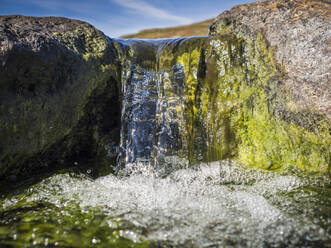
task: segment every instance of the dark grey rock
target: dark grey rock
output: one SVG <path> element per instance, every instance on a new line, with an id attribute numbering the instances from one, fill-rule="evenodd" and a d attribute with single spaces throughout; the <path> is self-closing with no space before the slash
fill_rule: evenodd
<path id="1" fill-rule="evenodd" d="M 58 167 L 69 166 L 82 166 L 92 161 L 96 164 L 108 164 L 115 159 L 111 151 L 119 143 L 119 127 L 120 111 L 118 83 L 118 71 L 119 65 L 117 53 L 110 39 L 90 25 L 84 22 L 62 18 L 49 17 L 41 18 L 18 16 L 0 16 L 0 176 L 9 174 L 18 175 L 38 174 L 42 171 L 48 171 Z"/>

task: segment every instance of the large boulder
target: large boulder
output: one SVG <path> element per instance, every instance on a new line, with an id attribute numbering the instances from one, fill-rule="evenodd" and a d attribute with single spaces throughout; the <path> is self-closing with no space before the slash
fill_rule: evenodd
<path id="1" fill-rule="evenodd" d="M 118 75 L 119 64 L 117 60 L 117 53 L 110 40 L 101 32 L 85 22 L 63 18 L 48 17 L 42 18 L 19 16 L 0 16 L 0 175 L 2 179 L 9 178 L 14 179 L 19 175 L 30 175 L 60 167 L 73 165 L 78 166 L 91 162 L 97 164 L 111 164 L 116 159 L 113 150 L 119 142 L 119 126 L 120 113 Z"/>
<path id="2" fill-rule="evenodd" d="M 211 26 L 209 34 L 215 37 L 231 36 L 235 39 L 250 45 L 249 63 L 258 76 L 249 85 L 255 95 L 253 104 L 245 113 L 246 105 L 235 113 L 242 113 L 246 116 L 238 130 L 234 130 L 234 134 L 237 138 L 236 143 L 240 161 L 265 168 L 272 168 L 297 167 L 310 171 L 326 171 L 330 168 L 331 154 L 330 150 L 331 144 L 330 130 L 331 116 L 330 54 L 331 26 L 330 1 L 304 0 L 300 1 L 281 0 L 277 1 L 264 1 L 235 7 L 219 15 Z M 239 92 L 239 97 L 245 97 L 245 92 Z M 229 122 L 237 117 L 232 115 Z"/>
<path id="3" fill-rule="evenodd" d="M 308 0 L 300 1 L 281 0 L 277 1 L 267 1 L 238 6 L 224 12 L 218 16 L 210 28 L 210 36 L 232 33 L 245 37 L 255 37 L 257 32 L 261 32 L 271 47 L 275 48 L 275 59 L 287 75 L 287 78 L 283 80 L 286 88 L 291 91 L 293 98 L 293 102 L 288 102 L 284 107 L 282 114 L 287 115 L 290 119 L 290 112 L 298 112 L 306 110 L 322 114 L 331 120 L 331 92 L 330 75 L 331 51 L 330 47 L 331 35 L 331 31 L 329 27 L 331 26 L 330 1 Z"/>

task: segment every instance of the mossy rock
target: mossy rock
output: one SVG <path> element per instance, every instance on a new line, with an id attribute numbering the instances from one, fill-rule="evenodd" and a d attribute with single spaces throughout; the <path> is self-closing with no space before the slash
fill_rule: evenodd
<path id="1" fill-rule="evenodd" d="M 330 39 L 327 30 L 331 20 L 330 16 L 320 14 L 322 7 L 328 3 L 311 0 L 302 3 L 284 0 L 275 2 L 269 1 L 238 6 L 221 14 L 210 28 L 210 34 L 221 41 L 228 50 L 234 42 L 234 47 L 244 51 L 234 53 L 244 60 L 238 63 L 229 56 L 221 60 L 228 59 L 231 65 L 219 83 L 217 87 L 223 87 L 218 95 L 221 106 L 225 106 L 224 115 L 228 121 L 233 139 L 232 144 L 232 155 L 245 164 L 270 169 L 300 169 L 310 173 L 327 173 L 330 169 L 331 153 L 330 118 L 330 87 L 328 73 L 328 62 L 329 52 L 326 41 Z M 244 67 L 249 78 L 236 80 L 242 73 Z M 223 40 L 225 36 L 232 36 L 230 41 Z M 226 87 L 230 87 L 225 95 Z"/>
<path id="2" fill-rule="evenodd" d="M 116 162 L 116 151 L 120 141 L 121 83 L 124 71 L 130 73 L 132 66 L 167 75 L 162 83 L 164 97 L 178 97 L 178 104 L 168 109 L 177 117 L 170 121 L 179 130 L 171 154 L 186 157 L 193 163 L 197 161 L 211 161 L 231 158 L 247 165 L 276 170 L 299 169 L 309 173 L 326 173 L 330 168 L 331 154 L 330 119 L 330 90 L 328 67 L 329 49 L 327 49 L 330 17 L 319 12 L 325 4 L 311 0 L 304 1 L 306 5 L 287 0 L 274 2 L 268 1 L 239 6 L 221 14 L 210 28 L 211 37 L 157 41 L 113 41 L 87 23 L 63 18 L 41 18 L 17 16 L 0 16 L 0 179 L 25 177 L 64 167 L 100 168 L 94 171 L 96 175 L 106 173 L 110 165 Z M 303 15 L 298 14 L 298 8 L 312 8 Z"/>
<path id="3" fill-rule="evenodd" d="M 0 64 L 0 176 L 4 179 L 11 175 L 20 176 L 38 174 L 42 171 L 49 171 L 54 168 L 73 165 L 77 167 L 98 159 L 100 167 L 104 159 L 108 160 L 107 165 L 115 159 L 112 151 L 119 141 L 119 111 L 120 113 L 118 74 L 119 63 L 117 57 L 117 52 L 110 39 L 90 25 L 81 21 L 54 17 L 40 18 L 20 16 L 1 16 L 0 21 L 0 37 L 1 43 Z M 109 114 L 104 116 L 103 111 Z"/>

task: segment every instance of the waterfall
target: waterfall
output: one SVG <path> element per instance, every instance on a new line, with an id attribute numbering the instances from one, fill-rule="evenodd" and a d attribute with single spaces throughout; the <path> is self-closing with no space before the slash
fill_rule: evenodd
<path id="1" fill-rule="evenodd" d="M 273 115 L 272 111 L 283 105 L 279 102 L 286 99 L 287 91 L 282 85 L 274 86 L 280 78 L 272 58 L 272 51 L 267 50 L 267 44 L 262 40 L 256 43 L 231 35 L 215 37 L 200 37 L 154 40 L 118 40 L 114 41 L 120 55 L 121 65 L 122 104 L 121 133 L 121 151 L 120 160 L 122 165 L 129 163 L 140 162 L 152 164 L 154 168 L 159 167 L 163 168 L 180 164 L 184 166 L 195 163 L 216 161 L 233 158 L 244 164 L 257 166 L 268 169 L 273 168 L 277 169 L 287 165 L 297 166 L 297 157 L 304 168 L 328 168 L 328 153 L 326 153 L 328 141 L 320 142 L 321 148 L 313 145 L 316 140 L 322 140 L 321 136 L 312 133 L 304 137 L 306 146 L 302 147 L 302 141 L 296 138 L 301 131 L 300 127 L 294 126 Z M 275 99 L 274 90 L 280 91 L 280 98 Z M 316 159 L 311 159 L 310 154 L 319 154 Z"/>
<path id="2" fill-rule="evenodd" d="M 141 162 L 148 162 L 153 155 L 155 127 L 156 123 L 155 119 L 157 102 L 158 98 L 157 91 L 157 73 L 155 69 L 155 54 L 157 46 L 153 43 L 141 41 L 132 41 L 120 40 L 119 43 L 121 47 L 121 55 L 123 59 L 122 68 L 122 75 L 121 79 L 123 100 L 122 98 L 121 133 L 121 156 L 124 163 Z M 144 60 L 137 56 L 141 53 L 143 53 Z"/>
<path id="3" fill-rule="evenodd" d="M 208 38 L 202 37 L 193 38 L 169 39 L 148 41 L 142 40 L 117 40 L 117 45 L 122 61 L 122 73 L 121 77 L 122 91 L 122 100 L 121 157 L 122 163 L 128 163 L 139 162 L 157 164 L 163 164 L 167 161 L 180 158 L 184 159 L 188 158 L 188 148 L 187 141 L 188 132 L 184 113 L 185 105 L 188 101 L 186 91 L 191 90 L 186 87 L 187 74 L 193 73 L 197 82 L 197 69 L 191 72 L 185 70 L 185 64 L 176 61 L 182 52 L 192 53 L 196 49 L 203 49 L 203 45 Z M 195 43 L 199 43 L 198 48 Z"/>

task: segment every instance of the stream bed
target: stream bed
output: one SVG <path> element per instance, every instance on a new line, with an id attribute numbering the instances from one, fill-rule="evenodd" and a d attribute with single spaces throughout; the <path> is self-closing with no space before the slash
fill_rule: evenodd
<path id="1" fill-rule="evenodd" d="M 231 161 L 200 163 L 185 169 L 185 163 L 179 162 L 165 173 L 159 171 L 145 163 L 130 164 L 116 176 L 110 175 L 93 180 L 89 176 L 70 173 L 57 174 L 23 190 L 1 198 L 0 221 L 0 247 L 7 247 L 331 247 L 331 194 L 330 181 L 328 177 L 313 178 L 259 170 L 242 167 Z"/>

